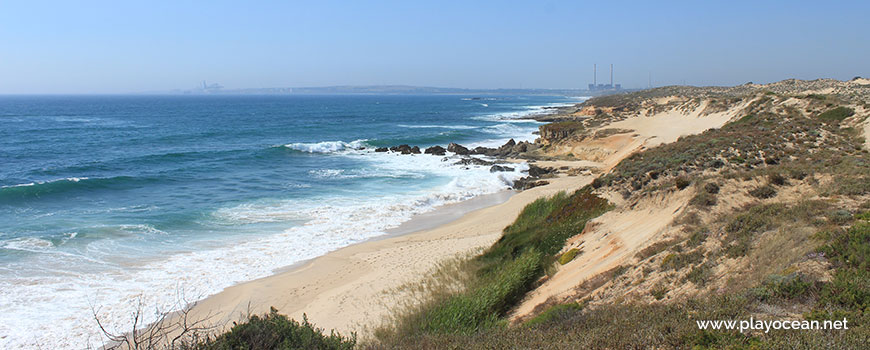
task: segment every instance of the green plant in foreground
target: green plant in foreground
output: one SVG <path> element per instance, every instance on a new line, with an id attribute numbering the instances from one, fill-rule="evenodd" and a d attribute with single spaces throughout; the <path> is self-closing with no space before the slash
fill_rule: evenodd
<path id="1" fill-rule="evenodd" d="M 440 303 L 422 315 L 420 331 L 424 333 L 453 333 L 468 334 L 494 326 L 503 312 L 521 298 L 530 285 L 537 277 L 541 269 L 542 254 L 530 250 L 508 265 L 503 267 L 498 273 L 465 293 L 458 294 Z"/>
<path id="2" fill-rule="evenodd" d="M 308 322 L 304 315 L 301 323 L 278 314 L 276 309 L 272 308 L 269 314 L 261 316 L 251 316 L 246 322 L 234 325 L 231 330 L 209 341 L 188 348 L 190 349 L 213 350 L 258 349 L 277 349 L 281 350 L 302 349 L 353 349 L 356 344 L 356 336 L 345 337 L 333 331 L 330 335 L 325 335 L 321 329 Z"/>

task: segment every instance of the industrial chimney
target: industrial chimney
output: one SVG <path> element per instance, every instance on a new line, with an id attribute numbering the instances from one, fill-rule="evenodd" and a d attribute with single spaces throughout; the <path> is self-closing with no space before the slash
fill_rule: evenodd
<path id="1" fill-rule="evenodd" d="M 614 87 L 613 80 L 613 64 L 611 64 L 610 67 L 610 88 L 612 89 Z"/>

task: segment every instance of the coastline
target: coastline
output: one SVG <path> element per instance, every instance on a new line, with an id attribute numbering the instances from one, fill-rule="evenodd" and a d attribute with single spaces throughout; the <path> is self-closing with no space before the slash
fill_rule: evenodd
<path id="1" fill-rule="evenodd" d="M 424 214 L 392 230 L 385 235 L 345 247 L 316 258 L 280 269 L 270 276 L 234 285 L 195 303 L 188 315 L 189 319 L 204 320 L 218 332 L 228 329 L 235 322 L 245 319 L 247 315 L 266 313 L 272 307 L 294 319 L 301 320 L 304 314 L 317 326 L 328 330 L 332 329 L 345 334 L 356 333 L 362 338 L 366 338 L 406 299 L 400 287 L 418 280 L 437 267 L 440 262 L 486 248 L 500 238 L 503 228 L 512 222 L 526 205 L 539 198 L 565 190 L 573 190 L 591 182 L 594 176 L 561 176 L 549 179 L 549 184 L 513 194 L 506 198 L 495 196 L 473 199 L 439 208 L 439 213 Z M 176 322 L 177 314 L 168 321 Z"/>

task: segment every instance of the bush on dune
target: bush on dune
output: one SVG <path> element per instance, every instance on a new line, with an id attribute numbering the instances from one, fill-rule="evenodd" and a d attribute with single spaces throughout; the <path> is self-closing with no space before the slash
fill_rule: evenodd
<path id="1" fill-rule="evenodd" d="M 502 318 L 509 308 L 516 304 L 533 286 L 534 282 L 543 275 L 545 268 L 555 263 L 556 255 L 563 247 L 566 239 L 581 232 L 589 220 L 607 211 L 611 207 L 608 202 L 592 193 L 591 188 L 586 187 L 571 194 L 559 193 L 551 197 L 537 200 L 526 207 L 512 225 L 505 228 L 503 237 L 481 255 L 471 259 L 471 264 L 463 264 L 475 277 L 465 283 L 464 291 L 446 296 L 432 298 L 421 305 L 406 310 L 398 315 L 392 328 L 379 330 L 376 334 L 383 344 L 403 344 L 410 339 L 420 340 L 435 336 L 450 335 L 470 335 L 489 330 L 504 322 Z"/>
<path id="2" fill-rule="evenodd" d="M 334 332 L 329 335 L 325 335 L 323 330 L 308 322 L 306 316 L 301 323 L 278 314 L 276 309 L 272 308 L 270 313 L 260 316 L 251 316 L 246 322 L 234 325 L 230 331 L 210 340 L 197 344 L 181 347 L 185 350 L 224 350 L 247 349 L 276 349 L 280 350 L 303 349 L 353 349 L 356 344 L 356 336 L 346 337 Z"/>

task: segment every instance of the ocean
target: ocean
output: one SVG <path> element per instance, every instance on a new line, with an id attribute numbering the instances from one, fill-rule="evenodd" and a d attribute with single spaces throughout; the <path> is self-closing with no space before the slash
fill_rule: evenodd
<path id="1" fill-rule="evenodd" d="M 529 167 L 520 165 L 511 172 L 489 172 L 489 167 L 453 165 L 455 156 L 407 155 L 374 152 L 375 147 L 403 144 L 426 146 L 455 142 L 468 146 L 499 146 L 509 139 L 533 141 L 538 122 L 516 118 L 545 112 L 545 107 L 577 103 L 577 98 L 553 96 L 363 95 L 171 96 L 0 96 L 0 348 L 81 348 L 102 343 L 93 310 L 110 330 L 129 331 L 133 312 L 141 303 L 152 320 L 154 310 L 170 311 L 184 301 L 195 301 L 238 283 L 270 275 L 277 269 L 377 236 L 439 206 L 505 190 Z"/>

